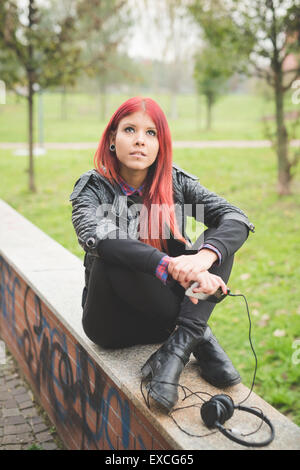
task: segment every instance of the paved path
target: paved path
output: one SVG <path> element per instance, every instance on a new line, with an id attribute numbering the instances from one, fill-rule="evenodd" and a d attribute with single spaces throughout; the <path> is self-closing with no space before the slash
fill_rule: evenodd
<path id="1" fill-rule="evenodd" d="M 224 140 L 220 141 L 173 141 L 173 148 L 267 148 L 272 146 L 269 140 L 255 140 L 251 141 L 243 140 L 235 141 L 237 140 Z M 44 147 L 47 149 L 92 149 L 96 150 L 98 143 L 96 142 L 84 142 L 72 143 L 65 142 L 67 143 L 45 143 Z M 10 143 L 0 142 L 0 149 L 20 149 L 28 147 L 26 143 Z M 294 147 L 300 147 L 300 140 L 293 140 L 290 144 Z"/>
<path id="2" fill-rule="evenodd" d="M 59 450 L 61 444 L 57 444 L 57 438 L 54 439 L 53 428 L 51 424 L 41 415 L 38 407 L 33 401 L 33 397 L 32 393 L 19 374 L 12 358 L 9 354 L 5 353 L 5 361 L 3 358 L 3 342 L 1 342 L 2 352 L 0 364 L 0 450 Z"/>

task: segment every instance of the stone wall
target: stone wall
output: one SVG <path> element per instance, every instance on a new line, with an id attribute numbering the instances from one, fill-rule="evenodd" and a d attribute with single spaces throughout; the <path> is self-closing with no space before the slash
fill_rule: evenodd
<path id="1" fill-rule="evenodd" d="M 245 449 L 229 440 L 216 430 L 209 431 L 200 420 L 199 407 L 185 409 L 173 414 L 185 434 L 170 417 L 152 403 L 150 409 L 146 406 L 140 390 L 140 368 L 158 345 L 141 346 L 112 351 L 103 350 L 91 342 L 84 334 L 81 323 L 81 297 L 84 275 L 82 262 L 19 214 L 4 202 L 0 200 L 0 335 L 15 358 L 36 396 L 48 414 L 68 449 L 147 450 L 159 451 L 172 450 Z M 259 407 L 274 423 L 276 436 L 269 449 L 300 448 L 300 429 L 253 392 L 245 405 Z M 191 361 L 185 369 L 181 381 L 192 390 L 200 390 L 213 395 L 221 392 L 203 381 L 199 375 L 196 362 Z M 230 426 L 246 432 L 257 428 L 259 423 L 238 411 L 230 421 Z M 226 391 L 236 403 L 248 394 L 248 388 L 240 384 Z M 263 425 L 256 440 L 264 440 L 268 434 L 268 429 Z M 177 406 L 191 405 L 192 401 L 181 402 L 182 396 Z M 193 397 L 194 403 L 199 403 L 199 398 Z"/>

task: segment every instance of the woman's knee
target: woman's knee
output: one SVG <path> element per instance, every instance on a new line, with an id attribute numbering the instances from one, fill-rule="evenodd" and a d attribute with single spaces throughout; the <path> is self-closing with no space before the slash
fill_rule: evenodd
<path id="1" fill-rule="evenodd" d="M 97 323 L 94 319 L 90 320 L 87 316 L 83 316 L 82 323 L 83 329 L 86 335 L 91 341 L 99 346 L 104 349 L 113 349 L 117 347 L 119 343 L 117 339 L 116 326 L 113 331 L 109 328 L 105 327 L 105 325 Z"/>
<path id="2" fill-rule="evenodd" d="M 164 285 L 159 279 L 149 274 L 141 273 L 133 271 L 121 266 L 114 266 L 110 265 L 107 271 L 108 278 L 116 296 L 123 302 L 144 317 L 146 321 L 151 320 L 155 321 L 158 317 L 163 322 L 168 324 L 177 316 L 179 308 L 179 299 L 169 287 Z"/>

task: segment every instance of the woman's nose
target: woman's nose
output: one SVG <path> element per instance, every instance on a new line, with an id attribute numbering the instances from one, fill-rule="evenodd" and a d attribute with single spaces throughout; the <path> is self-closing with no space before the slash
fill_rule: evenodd
<path id="1" fill-rule="evenodd" d="M 136 143 L 142 145 L 140 144 L 144 144 L 144 135 L 142 131 L 140 133 L 139 131 L 136 135 Z"/>

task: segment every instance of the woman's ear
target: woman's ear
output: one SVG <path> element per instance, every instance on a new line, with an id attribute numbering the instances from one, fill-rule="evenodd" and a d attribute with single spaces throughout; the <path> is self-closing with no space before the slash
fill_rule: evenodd
<path id="1" fill-rule="evenodd" d="M 111 132 L 110 135 L 109 139 L 109 143 L 110 145 L 114 144 L 115 146 L 115 142 L 116 132 Z"/>

